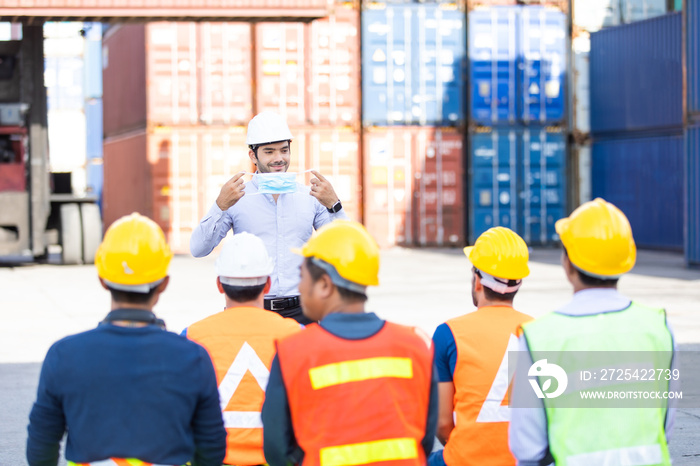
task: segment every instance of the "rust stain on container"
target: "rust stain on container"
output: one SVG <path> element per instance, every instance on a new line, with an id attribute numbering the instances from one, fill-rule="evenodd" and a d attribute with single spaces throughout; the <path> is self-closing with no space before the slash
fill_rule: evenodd
<path id="1" fill-rule="evenodd" d="M 464 137 L 462 133 L 451 128 L 419 127 L 376 127 L 366 129 L 364 135 L 364 189 L 365 223 L 382 248 L 396 245 L 411 246 L 462 246 L 465 240 L 464 202 L 463 193 L 464 159 Z"/>

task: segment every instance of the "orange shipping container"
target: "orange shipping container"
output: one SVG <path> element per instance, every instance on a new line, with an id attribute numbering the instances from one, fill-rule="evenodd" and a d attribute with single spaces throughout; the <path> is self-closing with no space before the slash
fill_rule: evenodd
<path id="1" fill-rule="evenodd" d="M 463 187 L 464 167 L 464 137 L 462 133 L 452 128 L 416 127 L 375 127 L 364 130 L 364 187 L 365 223 L 382 248 L 396 245 L 411 246 L 462 246 L 465 240 L 464 199 Z"/>
<path id="2" fill-rule="evenodd" d="M 223 184 L 239 171 L 253 172 L 254 167 L 248 156 L 248 149 L 245 143 L 245 127 L 216 127 L 195 126 L 175 128 L 160 128 L 128 137 L 106 138 L 104 146 L 104 218 L 106 227 L 121 216 L 137 211 L 154 219 L 163 229 L 173 250 L 177 253 L 188 254 L 190 237 L 193 229 L 213 204 Z M 359 135 L 348 128 L 325 128 L 304 127 L 291 129 L 294 135 L 290 171 L 302 172 L 314 168 L 330 179 L 350 218 L 357 219 L 359 206 L 359 166 L 358 153 Z M 308 185 L 310 174 L 297 178 Z"/>

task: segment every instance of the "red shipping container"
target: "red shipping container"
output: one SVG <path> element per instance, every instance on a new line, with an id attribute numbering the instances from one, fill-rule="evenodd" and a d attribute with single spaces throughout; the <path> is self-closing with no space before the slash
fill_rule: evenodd
<path id="1" fill-rule="evenodd" d="M 274 111 L 285 117 L 289 125 L 304 125 L 306 121 L 306 81 L 305 72 L 306 56 L 304 23 L 260 23 L 255 25 L 256 113 L 264 111 Z"/>
<path id="2" fill-rule="evenodd" d="M 245 125 L 252 117 L 252 72 L 251 25 L 246 23 L 159 23 L 117 26 L 108 31 L 103 44 L 105 61 L 103 65 L 104 133 L 109 136 L 145 126 L 160 126 L 210 124 Z"/>
<path id="3" fill-rule="evenodd" d="M 328 8 L 328 0 L 150 0 L 4 0 L 0 18 L 4 21 L 30 16 L 79 20 L 84 21 L 97 21 L 107 18 L 185 19 L 192 18 L 230 18 L 234 20 L 276 17 L 281 18 L 316 18 L 326 16 Z"/>
<path id="4" fill-rule="evenodd" d="M 147 100 L 146 83 L 145 25 L 131 24 L 111 27 L 103 39 L 103 130 L 105 135 L 114 135 L 136 129 L 142 129 L 146 124 L 146 104 Z"/>
<path id="5" fill-rule="evenodd" d="M 127 215 L 133 212 L 138 212 L 153 219 L 152 190 L 152 161 L 147 158 L 146 144 L 147 136 L 145 130 L 122 137 L 117 137 L 106 139 L 103 146 L 103 167 L 104 173 L 103 196 L 103 221 L 106 228 L 123 215 Z"/>
<path id="6" fill-rule="evenodd" d="M 308 124 L 334 126 L 356 126 L 360 120 L 360 64 L 359 41 L 359 10 L 350 3 L 337 3 L 329 16 L 312 22 L 306 25 L 299 23 L 261 23 L 255 26 L 256 114 L 268 109 L 287 117 L 288 124 L 296 126 Z"/>
<path id="7" fill-rule="evenodd" d="M 364 186 L 365 224 L 382 248 L 397 245 L 410 246 L 460 246 L 464 244 L 465 232 L 463 192 L 464 160 L 464 137 L 462 133 L 451 128 L 417 127 L 375 127 L 364 130 L 364 163 L 365 169 Z"/>
<path id="8" fill-rule="evenodd" d="M 308 25 L 307 43 L 309 50 L 309 81 L 308 92 L 309 112 L 308 119 L 311 124 L 337 125 L 353 125 L 360 120 L 360 87 L 359 10 L 349 3 L 337 4 L 332 14 L 327 18 L 314 21 Z"/>
<path id="9" fill-rule="evenodd" d="M 294 139 L 292 145 L 292 156 L 289 170 L 300 173 L 313 169 L 329 180 L 343 205 L 343 209 L 351 220 L 359 221 L 361 217 L 361 196 L 362 192 L 360 171 L 359 146 L 359 133 L 350 127 L 320 127 L 310 126 L 306 127 L 291 128 Z M 304 177 L 297 180 L 310 187 L 311 173 L 304 173 Z"/>

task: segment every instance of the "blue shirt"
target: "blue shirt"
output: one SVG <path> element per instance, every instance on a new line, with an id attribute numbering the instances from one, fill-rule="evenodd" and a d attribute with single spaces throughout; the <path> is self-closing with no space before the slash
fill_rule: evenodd
<path id="1" fill-rule="evenodd" d="M 193 231 L 190 242 L 190 249 L 193 256 L 204 257 L 214 249 L 232 228 L 234 233 L 247 232 L 254 234 L 263 240 L 270 256 L 275 264 L 271 277 L 272 283 L 269 296 L 298 296 L 299 270 L 303 257 L 291 252 L 291 248 L 301 248 L 309 239 L 313 231 L 335 219 L 348 219 L 343 209 L 333 215 L 310 194 L 310 188 L 299 183 L 296 193 L 280 194 L 276 203 L 272 194 L 258 194 L 256 179 L 245 183 L 245 195 L 226 211 L 222 211 L 215 202 L 197 227 Z"/>
<path id="2" fill-rule="evenodd" d="M 28 428 L 27 459 L 30 466 L 57 465 L 60 440 L 68 432 L 65 454 L 67 460 L 80 463 L 102 460 L 112 457 L 137 459 L 158 464 L 182 465 L 190 461 L 200 466 L 221 466 L 226 452 L 226 436 L 219 404 L 219 398 L 213 365 L 205 349 L 187 339 L 153 325 L 142 327 L 122 327 L 103 323 L 95 329 L 64 338 L 50 347 L 42 367 L 36 401 L 32 409 Z"/>
<path id="3" fill-rule="evenodd" d="M 262 415 L 264 430 L 264 445 L 265 459 L 270 466 L 287 466 L 289 461 L 298 464 L 302 464 L 303 452 L 298 446 L 294 434 L 288 401 L 279 363 L 277 356 L 275 356 L 271 368 Z M 349 340 L 362 340 L 370 337 L 383 328 L 385 321 L 380 319 L 373 313 L 332 313 L 323 318 L 319 323 L 322 328 L 335 336 Z M 421 443 L 427 457 L 432 450 L 436 431 L 438 410 L 438 397 L 436 377 L 434 369 L 431 380 L 429 407 L 425 435 Z"/>
<path id="4" fill-rule="evenodd" d="M 538 399 L 539 408 L 519 408 L 511 410 L 511 422 L 509 428 L 509 446 L 519 466 L 540 466 L 543 459 L 549 452 L 547 425 L 544 403 Z M 567 315 L 574 316 L 592 315 L 624 309 L 630 306 L 631 300 L 619 293 L 616 289 L 606 288 L 591 288 L 577 292 L 569 303 L 555 312 Z M 665 427 L 666 439 L 669 440 L 674 422 L 677 400 L 669 398 Z M 521 335 L 519 339 L 518 358 L 524 358 L 522 367 L 528 367 L 533 364 L 525 336 Z M 513 391 L 530 389 L 526 374 L 520 374 L 516 372 L 513 383 Z M 677 391 L 681 382 L 672 380 L 669 387 L 669 391 Z M 677 358 L 673 357 L 672 369 L 676 368 Z"/>
<path id="5" fill-rule="evenodd" d="M 439 382 L 453 382 L 453 375 L 455 370 L 457 358 L 457 348 L 453 333 L 449 326 L 445 323 L 438 325 L 433 336 L 433 341 L 435 353 L 435 365 Z"/>

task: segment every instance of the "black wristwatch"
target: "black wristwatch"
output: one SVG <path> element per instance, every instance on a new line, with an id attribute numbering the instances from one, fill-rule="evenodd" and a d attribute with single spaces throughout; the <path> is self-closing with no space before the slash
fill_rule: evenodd
<path id="1" fill-rule="evenodd" d="M 329 213 L 335 213 L 339 212 L 342 208 L 342 205 L 340 200 L 338 200 L 332 207 L 328 208 L 327 209 Z"/>

